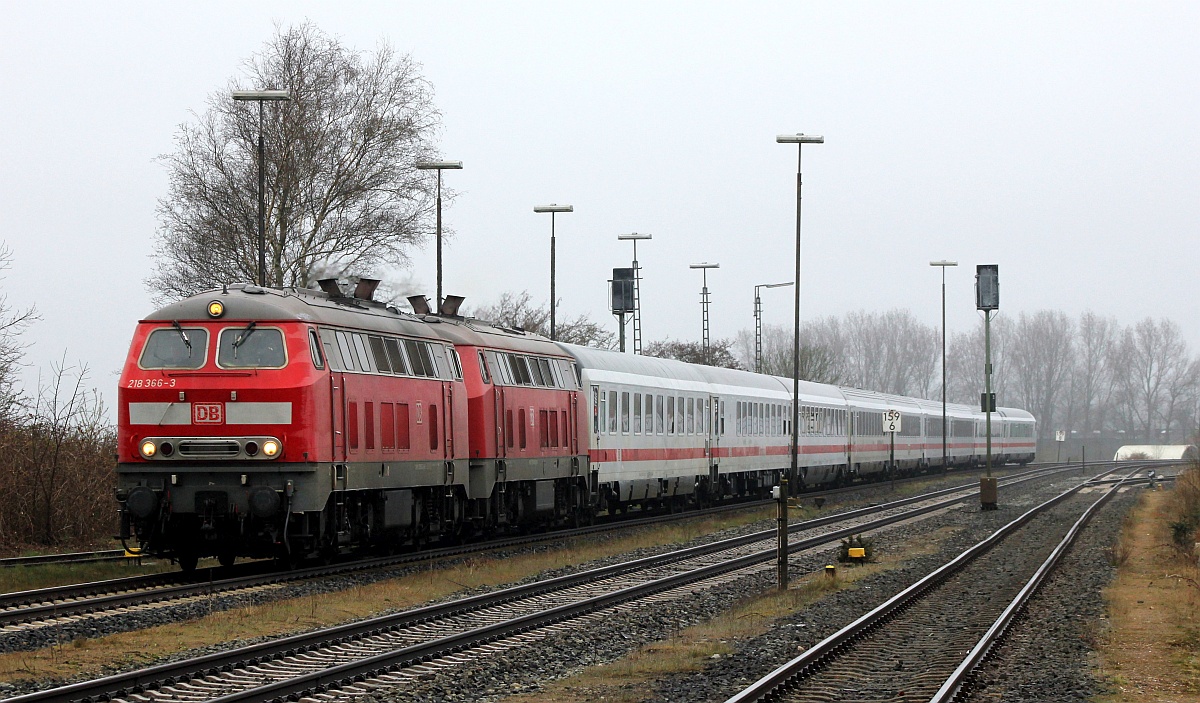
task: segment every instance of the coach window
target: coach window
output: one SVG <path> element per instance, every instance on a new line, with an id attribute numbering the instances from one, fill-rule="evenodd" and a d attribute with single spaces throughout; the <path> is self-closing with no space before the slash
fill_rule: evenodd
<path id="1" fill-rule="evenodd" d="M 383 339 L 377 336 L 368 336 L 368 343 L 376 368 L 383 373 L 392 373 L 391 365 L 387 355 Z"/>
<path id="2" fill-rule="evenodd" d="M 391 338 L 383 338 L 383 344 L 391 371 L 395 374 L 400 375 L 411 375 L 398 340 Z"/>
<path id="3" fill-rule="evenodd" d="M 208 332 L 202 328 L 179 328 L 171 327 L 153 330 L 147 339 L 139 361 L 139 366 L 144 369 L 197 369 L 204 366 L 207 354 Z"/>
<path id="4" fill-rule="evenodd" d="M 597 423 L 599 426 L 595 428 L 595 434 L 606 434 L 607 400 L 607 393 L 601 391 L 598 395 Z"/>
<path id="5" fill-rule="evenodd" d="M 630 431 L 630 392 L 621 392 L 621 430 L 622 434 L 628 434 Z"/>
<path id="6" fill-rule="evenodd" d="M 666 410 L 667 434 L 672 435 L 676 434 L 676 429 L 675 410 L 676 400 L 675 396 L 667 396 L 666 401 Z"/>
<path id="7" fill-rule="evenodd" d="M 686 400 L 686 433 L 690 435 L 694 433 L 695 428 L 694 419 L 694 398 L 688 397 Z"/>
<path id="8" fill-rule="evenodd" d="M 641 434 L 642 432 L 643 409 L 642 394 L 638 393 L 633 393 L 633 417 L 632 430 L 634 434 Z"/>
<path id="9" fill-rule="evenodd" d="M 645 394 L 645 402 L 644 406 L 645 414 L 645 433 L 649 435 L 654 433 L 655 429 L 654 418 L 654 396 L 651 394 Z"/>
<path id="10" fill-rule="evenodd" d="M 309 328 L 309 333 L 308 337 L 309 341 L 310 354 L 315 368 L 320 369 L 324 369 L 324 364 L 321 353 L 320 344 L 315 330 Z"/>
<path id="11" fill-rule="evenodd" d="M 686 420 L 685 401 L 683 396 L 676 396 L 676 430 L 677 434 L 682 435 L 686 434 Z"/>
<path id="12" fill-rule="evenodd" d="M 617 434 L 617 391 L 608 391 L 608 434 Z"/>
<path id="13" fill-rule="evenodd" d="M 655 409 L 656 423 L 655 423 L 657 434 L 661 435 L 665 433 L 664 418 L 664 398 L 661 394 L 655 396 Z"/>
<path id="14" fill-rule="evenodd" d="M 278 328 L 240 327 L 222 329 L 219 339 L 217 362 L 221 368 L 281 368 L 286 366 L 287 360 L 282 332 Z"/>

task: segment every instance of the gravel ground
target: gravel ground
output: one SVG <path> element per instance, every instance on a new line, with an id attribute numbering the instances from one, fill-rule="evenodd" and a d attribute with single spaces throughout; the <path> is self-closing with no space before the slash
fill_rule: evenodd
<path id="1" fill-rule="evenodd" d="M 1108 691 L 1094 676 L 1096 661 L 1092 645 L 1107 623 L 1102 591 L 1115 575 L 1110 549 L 1119 534 L 1123 518 L 1136 502 L 1137 491 L 1125 491 L 1094 518 L 1041 590 L 1032 598 L 1026 611 L 1013 626 L 990 660 L 979 670 L 973 682 L 975 700 L 1052 703 L 1081 701 Z"/>
<path id="2" fill-rule="evenodd" d="M 714 661 L 704 671 L 667 677 L 659 682 L 653 701 L 722 701 L 794 655 L 800 647 L 811 646 L 1041 501 L 1064 490 L 1068 484 L 1061 480 L 1002 496 L 1001 510 L 982 513 L 972 504 L 917 522 L 895 527 L 872 537 L 879 552 L 898 551 L 904 544 L 945 526 L 970 525 L 947 539 L 934 554 L 917 557 L 899 567 L 858 582 L 857 587 L 830 595 L 810 608 L 778 622 L 769 633 L 744 643 L 734 655 Z M 557 634 L 537 643 L 474 662 L 471 666 L 430 675 L 412 686 L 356 701 L 497 701 L 510 694 L 537 692 L 543 683 L 588 667 L 613 661 L 647 643 L 667 638 L 673 633 L 704 621 L 750 594 L 774 588 L 774 573 L 768 572 L 707 590 L 688 599 L 618 614 L 584 630 Z M 826 552 L 792 558 L 791 569 L 798 576 L 824 567 L 835 547 Z"/>

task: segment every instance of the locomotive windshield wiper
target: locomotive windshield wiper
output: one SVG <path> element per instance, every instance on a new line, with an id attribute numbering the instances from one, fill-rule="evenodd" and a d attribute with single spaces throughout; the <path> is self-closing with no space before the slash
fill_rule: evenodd
<path id="1" fill-rule="evenodd" d="M 232 347 L 234 351 L 234 358 L 237 358 L 237 350 L 249 337 L 253 332 L 256 325 L 256 321 L 251 321 L 247 326 L 238 336 L 232 344 Z"/>
<path id="2" fill-rule="evenodd" d="M 172 324 L 187 348 L 190 352 L 192 349 L 192 345 L 189 338 L 178 321 L 173 319 Z"/>

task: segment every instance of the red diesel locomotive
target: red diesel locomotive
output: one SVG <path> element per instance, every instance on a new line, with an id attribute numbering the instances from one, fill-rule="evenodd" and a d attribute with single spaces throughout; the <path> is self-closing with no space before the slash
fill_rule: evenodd
<path id="1" fill-rule="evenodd" d="M 238 285 L 178 301 L 139 322 L 120 381 L 118 493 L 122 536 L 152 554 L 174 557 L 188 571 L 200 557 L 215 556 L 225 565 L 240 556 L 295 559 L 363 548 L 418 544 L 431 537 L 492 529 L 505 524 L 561 520 L 586 514 L 586 439 L 578 425 L 578 376 L 572 359 L 550 341 L 452 316 L 422 316 L 402 312 L 371 299 L 376 281 L 362 281 L 351 296 L 327 280 L 323 292 Z M 481 358 L 513 383 L 496 389 Z"/>

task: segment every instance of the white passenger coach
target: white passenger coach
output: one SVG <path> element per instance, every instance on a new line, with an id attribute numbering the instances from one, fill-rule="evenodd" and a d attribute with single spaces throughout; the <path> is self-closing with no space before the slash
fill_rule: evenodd
<path id="1" fill-rule="evenodd" d="M 790 466 L 792 379 L 565 344 L 559 345 L 577 360 L 589 419 L 589 456 L 593 485 L 609 511 L 620 511 L 632 504 L 681 505 L 691 498 L 701 503 L 727 495 L 766 492 Z M 942 466 L 942 407 L 940 402 L 801 381 L 797 477 L 792 477 L 792 486 L 835 485 L 858 479 L 877 479 L 889 476 L 889 463 L 900 476 Z M 1036 432 L 1034 416 L 1023 410 L 1001 407 L 992 416 L 992 463 L 1026 463 L 1034 458 Z M 948 405 L 949 467 L 977 465 L 986 460 L 984 414 L 975 408 L 956 404 Z M 899 431 L 892 433 L 884 430 L 889 411 L 899 411 Z"/>

